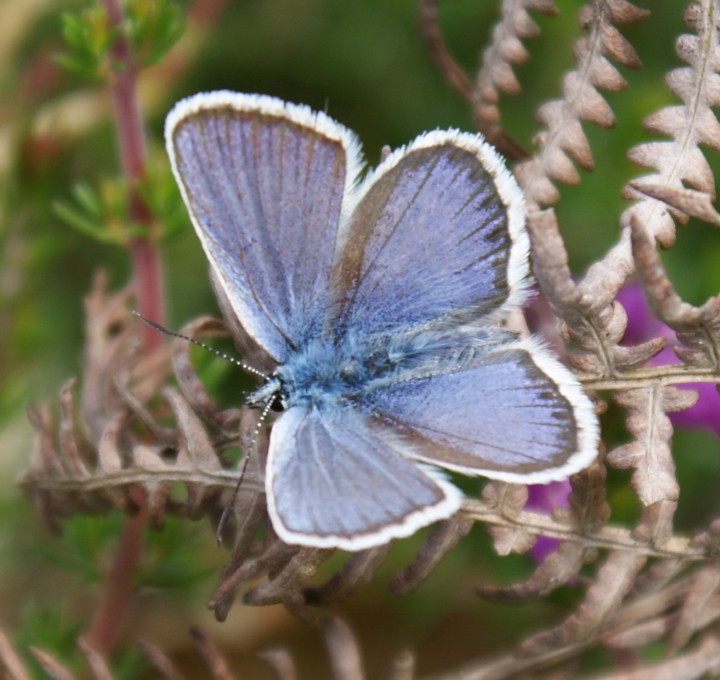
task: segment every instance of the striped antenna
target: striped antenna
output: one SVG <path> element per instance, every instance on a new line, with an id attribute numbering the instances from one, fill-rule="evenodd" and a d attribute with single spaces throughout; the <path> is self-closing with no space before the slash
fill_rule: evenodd
<path id="1" fill-rule="evenodd" d="M 225 359 L 251 373 L 267 381 L 269 376 L 257 369 L 205 343 L 180 333 L 171 330 L 146 318 L 136 311 L 132 309 L 131 314 L 152 328 L 166 335 L 182 339 Z M 233 507 L 246 472 L 250 456 L 248 451 L 244 455 L 239 477 L 231 498 L 225 506 L 216 530 L 216 543 L 220 543 L 222 539 L 222 532 L 230 512 Z M 270 412 L 275 395 L 271 395 L 264 406 L 259 420 L 248 445 L 249 451 L 251 451 L 257 439 L 261 428 Z"/>
<path id="2" fill-rule="evenodd" d="M 243 480 L 245 475 L 251 453 L 253 449 L 261 428 L 265 422 L 273 403 L 274 395 L 266 403 L 263 409 L 248 446 L 248 450 L 243 457 L 243 462 L 239 477 L 231 498 L 226 504 L 217 526 L 216 533 L 216 542 L 219 546 L 222 540 L 222 533 L 230 513 L 233 508 Z"/>
<path id="3" fill-rule="evenodd" d="M 227 360 L 228 361 L 261 378 L 267 380 L 268 376 L 264 373 L 253 367 L 205 343 L 180 333 L 171 330 L 148 319 L 136 311 L 132 309 L 131 314 L 152 328 L 168 336 L 179 338 L 191 343 Z"/>

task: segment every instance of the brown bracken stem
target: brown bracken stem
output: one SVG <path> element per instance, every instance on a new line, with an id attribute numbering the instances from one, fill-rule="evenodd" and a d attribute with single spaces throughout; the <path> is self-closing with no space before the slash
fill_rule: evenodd
<path id="1" fill-rule="evenodd" d="M 445 45 L 441 35 L 439 24 L 438 9 L 437 5 L 439 0 L 420 0 L 419 7 L 419 19 L 421 36 L 432 58 L 446 81 L 464 98 L 472 105 L 474 100 L 472 84 L 468 76 L 452 57 Z"/>
<path id="2" fill-rule="evenodd" d="M 480 101 L 472 82 L 463 69 L 452 57 L 444 42 L 439 25 L 438 4 L 440 0 L 419 0 L 419 20 L 421 36 L 431 57 L 446 81 L 470 104 L 477 127 L 487 140 L 509 159 L 517 161 L 527 158 L 528 154 L 521 146 L 502 131 L 497 121 L 488 119 L 479 105 Z"/>

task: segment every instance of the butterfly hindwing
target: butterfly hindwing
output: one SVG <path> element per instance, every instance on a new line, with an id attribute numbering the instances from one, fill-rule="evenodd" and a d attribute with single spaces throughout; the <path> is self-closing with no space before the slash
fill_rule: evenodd
<path id="1" fill-rule="evenodd" d="M 460 493 L 454 487 L 402 455 L 397 448 L 403 444 L 380 437 L 359 415 L 334 409 L 325 412 L 316 408 L 293 407 L 281 415 L 272 430 L 266 477 L 269 512 L 276 532 L 285 542 L 357 550 L 384 543 L 393 538 L 407 536 L 428 523 L 448 517 L 460 506 Z"/>
<path id="2" fill-rule="evenodd" d="M 408 373 L 394 381 L 379 381 L 376 389 L 369 388 L 364 404 L 381 422 L 407 437 L 415 445 L 414 454 L 420 460 L 452 470 L 518 483 L 541 483 L 564 478 L 589 464 L 596 453 L 596 422 L 591 402 L 584 394 L 569 371 L 535 341 L 516 340 L 484 348 L 472 361 L 429 372 Z"/>

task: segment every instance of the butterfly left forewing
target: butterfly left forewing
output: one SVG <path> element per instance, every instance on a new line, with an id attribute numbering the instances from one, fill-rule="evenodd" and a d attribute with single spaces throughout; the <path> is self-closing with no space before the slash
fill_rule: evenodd
<path id="1" fill-rule="evenodd" d="M 353 134 L 323 114 L 269 97 L 220 91 L 197 95 L 176 104 L 166 120 L 166 142 L 174 172 L 194 225 L 218 281 L 235 314 L 247 331 L 275 360 L 281 362 L 321 324 L 329 301 L 328 286 L 343 198 L 357 171 L 359 150 Z"/>
<path id="2" fill-rule="evenodd" d="M 525 229 L 522 194 L 496 152 L 477 136 L 453 131 L 436 131 L 422 136 L 409 145 L 388 156 L 357 191 L 356 203 L 341 234 L 341 247 L 334 273 L 333 290 L 337 302 L 335 326 L 342 332 L 372 333 L 421 324 L 441 317 L 458 324 L 509 309 L 523 302 L 528 271 L 528 241 Z"/>

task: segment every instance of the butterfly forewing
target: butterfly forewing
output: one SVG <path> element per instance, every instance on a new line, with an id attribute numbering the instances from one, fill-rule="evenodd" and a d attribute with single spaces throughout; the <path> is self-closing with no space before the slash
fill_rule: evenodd
<path id="1" fill-rule="evenodd" d="M 522 301 L 528 268 L 527 261 L 528 240 L 523 226 L 522 195 L 493 150 L 476 136 L 453 132 L 436 132 L 421 137 L 405 149 L 391 155 L 365 182 L 346 231 L 346 236 L 334 279 L 334 294 L 339 300 L 340 328 L 367 334 L 410 326 L 449 316 L 459 325 Z"/>
<path id="2" fill-rule="evenodd" d="M 348 180 L 348 165 L 357 164 L 356 144 L 351 134 L 325 116 L 266 97 L 222 92 L 197 96 L 180 102 L 167 118 L 166 139 L 173 167 L 196 229 L 220 283 L 244 327 L 276 360 L 282 361 L 321 325 L 328 302 L 328 283 L 342 201 Z"/>

